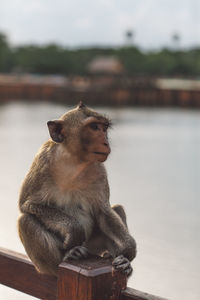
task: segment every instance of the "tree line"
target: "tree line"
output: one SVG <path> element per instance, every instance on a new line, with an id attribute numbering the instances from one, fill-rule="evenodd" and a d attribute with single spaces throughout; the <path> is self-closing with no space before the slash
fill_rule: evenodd
<path id="1" fill-rule="evenodd" d="M 0 72 L 8 73 L 11 72 L 24 72 L 42 74 L 82 75 L 88 75 L 88 63 L 94 58 L 98 56 L 115 56 L 121 61 L 124 66 L 126 74 L 130 76 L 171 76 L 194 77 L 200 76 L 200 47 L 187 50 L 175 50 L 164 48 L 159 50 L 143 52 L 140 48 L 133 46 L 127 46 L 115 48 L 103 47 L 93 47 L 74 49 L 67 48 L 54 44 L 50 44 L 42 46 L 36 45 L 23 45 L 14 47 L 9 44 L 7 38 L 4 34 L 0 33 Z"/>

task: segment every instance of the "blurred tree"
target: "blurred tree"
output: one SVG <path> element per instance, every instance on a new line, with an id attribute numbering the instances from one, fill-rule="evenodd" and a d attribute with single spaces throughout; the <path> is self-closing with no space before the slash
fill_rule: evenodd
<path id="1" fill-rule="evenodd" d="M 83 75 L 87 75 L 88 71 L 87 66 L 96 56 L 112 56 L 117 58 L 123 65 L 127 75 L 134 76 L 185 76 L 189 77 L 194 76 L 200 76 L 200 48 L 197 48 L 189 50 L 171 49 L 162 49 L 158 51 L 152 51 L 144 52 L 134 45 L 118 48 L 100 48 L 93 48 L 67 49 L 55 44 L 51 44 L 43 46 L 31 45 L 22 46 L 14 48 L 10 46 L 5 35 L 0 33 L 0 72 L 7 72 L 16 71 L 45 74 Z M 180 40 L 180 37 L 176 35 L 173 39 Z"/>
<path id="2" fill-rule="evenodd" d="M 127 73 L 127 74 L 132 75 L 142 75 L 144 72 L 144 66 L 145 56 L 138 48 L 134 47 L 124 47 L 126 48 L 121 48 L 116 51 L 116 54 L 120 60 L 122 62 Z"/>
<path id="3" fill-rule="evenodd" d="M 13 61 L 12 52 L 9 46 L 6 36 L 4 34 L 0 33 L 0 71 L 3 72 L 9 72 L 12 68 L 14 63 Z"/>

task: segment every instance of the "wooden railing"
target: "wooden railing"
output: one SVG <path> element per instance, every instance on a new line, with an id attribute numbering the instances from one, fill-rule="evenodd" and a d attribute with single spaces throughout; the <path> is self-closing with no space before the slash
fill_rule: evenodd
<path id="1" fill-rule="evenodd" d="M 43 275 L 39 274 L 35 269 L 32 263 L 27 256 L 6 249 L 0 248 L 0 283 L 9 287 L 43 300 L 127 300 L 166 300 L 166 299 L 144 293 L 130 288 L 126 288 L 126 277 L 119 272 L 112 270 L 111 262 L 107 259 L 97 258 L 96 257 L 76 262 L 66 263 L 59 264 L 58 278 L 53 276 Z"/>

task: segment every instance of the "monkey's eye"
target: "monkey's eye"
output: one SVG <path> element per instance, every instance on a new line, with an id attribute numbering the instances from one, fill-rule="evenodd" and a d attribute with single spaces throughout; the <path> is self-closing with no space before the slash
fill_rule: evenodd
<path id="1" fill-rule="evenodd" d="M 98 130 L 99 128 L 97 123 L 91 123 L 90 122 L 89 127 L 94 130 Z"/>
<path id="2" fill-rule="evenodd" d="M 105 133 L 108 129 L 108 125 L 106 124 L 104 124 L 103 129 L 103 130 Z"/>

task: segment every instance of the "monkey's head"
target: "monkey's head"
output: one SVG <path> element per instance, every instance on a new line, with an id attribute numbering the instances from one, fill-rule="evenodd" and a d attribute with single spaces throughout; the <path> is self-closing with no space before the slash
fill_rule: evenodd
<path id="1" fill-rule="evenodd" d="M 74 109 L 69 111 L 62 116 L 57 120 L 50 121 L 47 123 L 50 135 L 53 142 L 60 144 L 60 146 L 65 148 L 73 157 L 80 161 L 95 162 L 95 161 L 104 162 L 107 158 L 110 153 L 110 147 L 109 145 L 107 131 L 111 124 L 110 120 L 106 117 L 90 109 L 80 102 L 78 106 Z"/>

